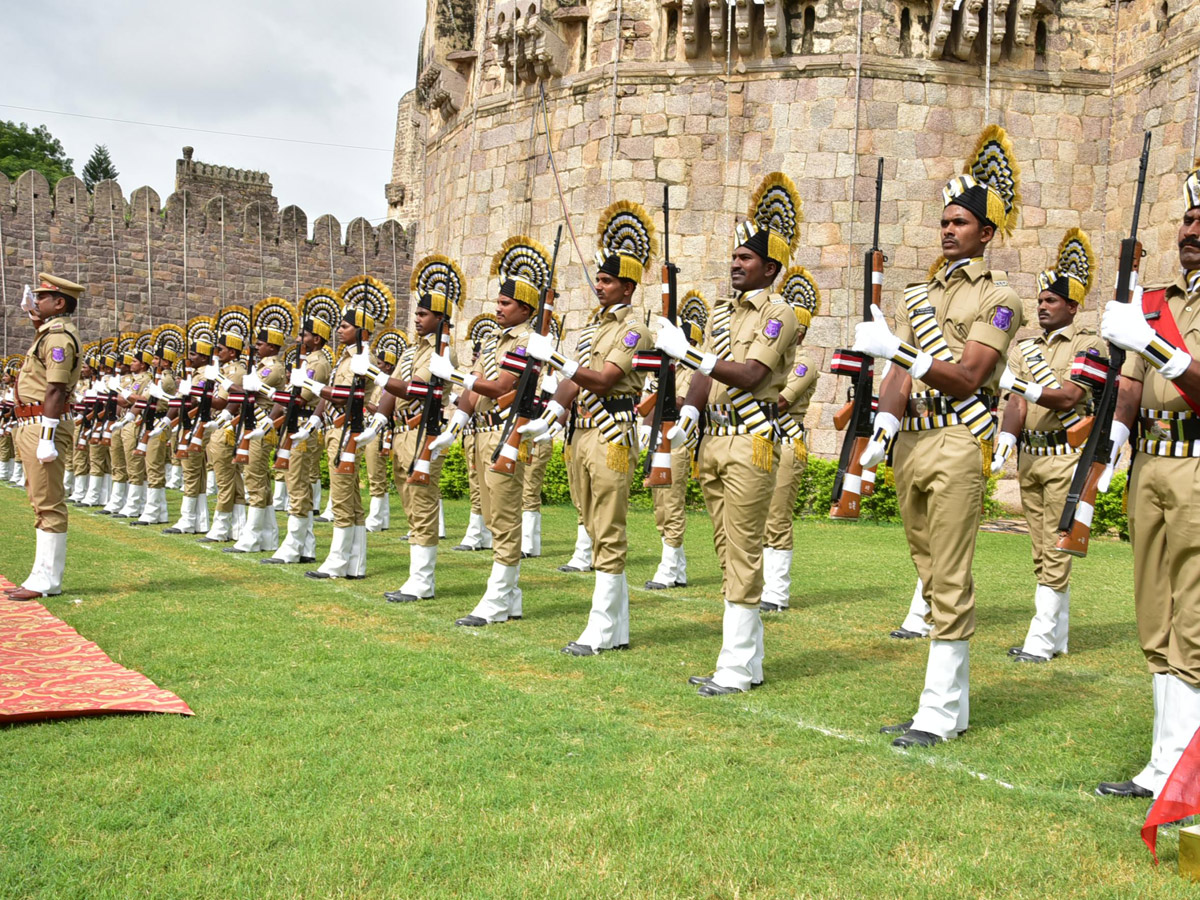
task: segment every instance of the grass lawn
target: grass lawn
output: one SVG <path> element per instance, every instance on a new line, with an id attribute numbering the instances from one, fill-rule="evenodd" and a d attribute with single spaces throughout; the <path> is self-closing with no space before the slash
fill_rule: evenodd
<path id="1" fill-rule="evenodd" d="M 478 629 L 455 628 L 452 620 L 471 611 L 491 568 L 490 553 L 451 553 L 466 524 L 466 502 L 449 503 L 436 600 L 393 606 L 380 595 L 404 582 L 408 559 L 399 504 L 393 497 L 393 531 L 370 536 L 367 580 L 314 583 L 297 566 L 269 567 L 180 538 L 73 511 L 65 593 L 46 606 L 115 658 L 187 700 L 196 717 L 122 715 L 0 728 L 0 898 L 523 896 L 543 897 L 1042 896 L 1196 897 L 1196 887 L 1176 875 L 1177 837 L 1164 831 L 1156 870 L 1138 834 L 1148 803 L 1096 798 L 1095 782 L 1131 777 L 1149 755 L 1151 686 L 1135 639 L 1129 545 L 1097 541 L 1075 572 L 1071 655 L 1046 666 L 1015 665 L 1004 652 L 1023 638 L 1033 607 L 1028 538 L 981 533 L 976 561 L 979 613 L 972 653 L 972 720 L 968 735 L 930 751 L 897 752 L 876 729 L 915 712 L 928 643 L 891 640 L 916 582 L 900 527 L 797 522 L 792 611 L 767 618 L 766 687 L 737 697 L 704 699 L 685 683 L 687 675 L 712 672 L 720 641 L 720 580 L 706 515 L 689 518 L 689 588 L 657 593 L 640 589 L 658 563 L 659 543 L 649 511 L 635 511 L 630 527 L 631 651 L 578 660 L 558 651 L 584 627 L 593 578 L 556 572 L 574 543 L 575 515 L 569 506 L 545 509 L 544 557 L 523 563 L 524 621 Z M 23 491 L 0 486 L 0 572 L 19 582 L 32 560 L 34 537 Z M 331 526 L 318 525 L 318 556 L 324 558 Z"/>

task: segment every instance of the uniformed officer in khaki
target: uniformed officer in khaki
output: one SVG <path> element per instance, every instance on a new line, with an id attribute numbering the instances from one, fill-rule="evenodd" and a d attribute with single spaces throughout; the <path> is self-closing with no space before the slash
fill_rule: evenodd
<path id="1" fill-rule="evenodd" d="M 1134 598 L 1139 638 L 1152 679 L 1154 718 L 1151 756 L 1145 768 L 1129 781 L 1099 784 L 1097 794 L 1156 798 L 1200 725 L 1200 537 L 1196 525 L 1200 502 L 1200 363 L 1196 358 L 1200 353 L 1200 167 L 1185 178 L 1181 223 L 1177 235 L 1180 275 L 1167 287 L 1135 294 L 1132 303 L 1108 302 L 1101 320 L 1101 336 L 1129 353 L 1121 373 L 1121 385 L 1112 433 L 1114 450 L 1104 488 L 1121 447 L 1137 426 L 1137 447 L 1127 488 L 1129 528 L 1134 560 Z"/>
<path id="2" fill-rule="evenodd" d="M 130 354 L 130 381 L 118 401 L 127 411 L 127 422 L 120 432 L 125 455 L 128 475 L 128 488 L 125 502 L 115 515 L 121 518 L 137 519 L 142 513 L 147 489 L 147 474 L 145 452 L 137 453 L 142 433 L 142 424 L 147 400 L 141 400 L 154 378 L 152 370 L 154 354 L 148 349 L 135 349 Z"/>
<path id="3" fill-rule="evenodd" d="M 131 353 L 118 349 L 121 344 L 131 343 L 129 336 L 122 336 L 114 353 L 114 374 L 109 380 L 111 418 L 106 429 L 110 462 L 111 480 L 108 498 L 102 509 L 97 512 L 101 515 L 116 515 L 124 505 L 129 484 L 127 459 L 124 446 L 123 433 L 132 418 L 122 403 L 122 393 L 129 389 L 132 381 L 130 369 L 132 358 Z"/>
<path id="4" fill-rule="evenodd" d="M 188 368 L 191 374 L 180 386 L 181 400 L 180 417 L 193 407 L 189 424 L 177 438 L 178 444 L 177 453 L 181 450 L 185 453 L 180 465 L 182 477 L 180 517 L 172 527 L 163 530 L 162 534 L 205 534 L 209 529 L 209 520 L 206 487 L 206 453 L 204 443 L 198 448 L 192 444 L 190 437 L 196 428 L 202 427 L 199 418 L 205 390 L 215 391 L 216 385 L 208 383 L 214 380 L 203 375 L 211 364 L 215 348 L 214 342 L 206 337 L 195 336 L 189 343 Z M 204 424 L 203 440 L 207 440 L 209 428 Z"/>
<path id="5" fill-rule="evenodd" d="M 272 451 L 277 444 L 277 436 L 269 419 L 275 396 L 287 386 L 286 368 L 280 360 L 279 354 L 284 344 L 294 339 L 295 308 L 273 299 L 256 305 L 254 311 L 255 367 L 243 376 L 241 385 L 245 395 L 251 397 L 254 407 L 254 420 L 242 423 L 243 439 L 248 439 L 248 455 L 241 469 L 246 501 L 246 518 L 234 547 L 224 548 L 224 552 L 243 553 L 274 551 L 278 543 L 278 532 L 272 494 L 273 478 Z M 280 315 L 274 316 L 275 307 L 281 307 Z M 290 323 L 290 330 L 285 330 L 285 323 Z"/>
<path id="6" fill-rule="evenodd" d="M 15 381 L 15 374 L 9 368 L 11 358 L 4 360 L 4 367 L 0 374 L 0 426 L 0 483 L 7 482 L 12 476 L 15 455 L 12 437 L 12 432 L 15 428 L 15 420 L 12 413 L 14 402 L 13 385 Z M 69 484 L 71 473 L 69 459 L 65 477 Z"/>
<path id="7" fill-rule="evenodd" d="M 784 273 L 780 293 L 796 314 L 798 326 L 795 352 L 786 382 L 778 397 L 778 427 L 781 437 L 779 468 L 765 528 L 763 555 L 764 584 L 760 608 L 763 612 L 777 612 L 789 608 L 794 541 L 794 509 L 801 478 L 807 466 L 804 419 L 819 377 L 818 368 L 803 343 L 812 319 L 820 311 L 820 294 L 814 276 L 805 267 L 796 267 Z"/>
<path id="8" fill-rule="evenodd" d="M 500 282 L 494 317 L 500 330 L 486 341 L 471 373 L 458 372 L 446 357 L 435 353 L 429 362 L 432 375 L 464 388 L 448 426 L 431 446 L 433 454 L 441 454 L 455 441 L 473 415 L 475 430 L 475 465 L 483 474 L 481 501 L 485 527 L 493 534 L 493 565 L 483 595 L 470 614 L 456 620 L 457 626 L 476 627 L 523 618 L 522 591 L 518 585 L 521 559 L 521 496 L 524 466 L 529 457 L 527 442 L 523 442 L 514 460 L 515 470 L 511 475 L 492 471 L 493 455 L 498 450 L 506 418 L 517 413 L 512 406 L 499 411 L 496 401 L 514 389 L 527 361 L 526 348 L 530 333 L 530 322 L 549 272 L 550 255 L 540 243 L 523 235 L 509 238 L 493 260 L 492 273 Z"/>
<path id="9" fill-rule="evenodd" d="M 96 357 L 98 372 L 93 384 L 95 404 L 95 426 L 90 430 L 88 440 L 88 462 L 89 482 L 87 491 L 80 505 L 87 507 L 105 507 L 111 491 L 112 476 L 110 446 L 103 443 L 103 437 L 111 422 L 113 390 L 109 381 L 115 374 L 116 359 L 112 350 L 101 350 Z M 113 338 L 108 344 L 115 343 Z"/>
<path id="10" fill-rule="evenodd" d="M 995 427 L 991 409 L 1010 344 L 1022 323 L 1022 304 L 1003 274 L 989 269 L 982 256 L 998 232 L 1011 233 L 1018 217 L 1016 171 L 1006 133 L 991 125 L 981 137 L 967 173 L 950 181 L 942 191 L 941 248 L 946 261 L 929 281 L 907 286 L 897 316 L 897 331 L 893 335 L 876 307 L 872 321 L 858 324 L 853 350 L 894 362 L 882 383 L 874 435 L 860 461 L 865 469 L 884 460 L 887 445 L 895 438 L 895 476 L 900 509 L 912 558 L 931 609 L 930 655 L 919 707 L 913 719 L 884 729 L 897 747 L 930 746 L 965 732 L 969 722 L 969 640 L 975 629 L 972 563 Z"/>
<path id="11" fill-rule="evenodd" d="M 1088 236 L 1078 229 L 1070 229 L 1061 244 L 1054 268 L 1038 274 L 1037 318 L 1042 334 L 1019 342 L 998 386 L 1009 393 L 990 469 L 997 475 L 1014 448 L 1019 447 L 1018 471 L 1022 505 L 1030 533 L 1036 581 L 1033 617 L 1023 644 L 1008 651 L 1017 662 L 1041 663 L 1068 651 L 1071 555 L 1055 548 L 1061 516 L 1079 456 L 1079 448 L 1071 446 L 1067 430 L 1080 424 L 1087 413 L 1087 387 L 1070 380 L 1075 360 L 1081 356 L 1099 357 L 1105 350 L 1095 331 L 1077 326 L 1076 319 L 1096 272 Z"/>
<path id="12" fill-rule="evenodd" d="M 702 406 L 709 422 L 698 455 L 699 481 L 714 530 L 714 546 L 722 566 L 724 605 L 722 646 L 713 675 L 690 677 L 703 697 L 743 692 L 763 682 L 763 634 L 759 608 L 763 584 L 763 542 L 766 520 L 777 476 L 780 451 L 775 421 L 778 401 L 794 355 L 797 318 L 785 301 L 770 292 L 799 241 L 798 224 L 802 218 L 800 197 L 789 177 L 778 172 L 767 175 L 751 199 L 749 219 L 737 226 L 729 273 L 735 296 L 716 306 L 709 321 L 702 353 L 690 348 L 681 331 L 660 317 L 656 346 L 696 371 L 677 425 L 669 436 L 673 443 L 695 429 Z"/>
<path id="13" fill-rule="evenodd" d="M 321 385 L 329 380 L 331 368 L 323 350 L 332 333 L 331 324 L 323 318 L 306 314 L 301 323 L 301 351 L 305 355 L 293 366 L 288 385 L 297 396 L 296 403 L 304 405 L 299 418 L 300 426 L 293 436 L 286 476 L 288 503 L 287 533 L 272 557 L 259 561 L 265 564 L 315 563 L 315 536 L 313 532 L 313 511 L 312 470 L 319 467 L 320 444 L 314 434 L 319 432 L 321 421 L 314 413 L 320 397 L 305 384 L 309 379 Z M 277 403 L 270 414 L 275 420 L 286 412 L 285 405 Z M 281 428 L 279 440 L 283 442 L 285 435 Z"/>
<path id="14" fill-rule="evenodd" d="M 173 369 L 180 355 L 176 347 L 160 333 L 154 355 L 155 380 L 141 396 L 146 402 L 155 403 L 155 425 L 146 436 L 145 464 L 146 468 L 146 497 L 140 517 L 130 524 L 140 526 L 166 523 L 168 519 L 166 492 L 167 468 L 171 453 L 171 438 L 174 433 L 170 411 L 171 400 L 177 396 L 178 384 Z"/>
<path id="15" fill-rule="evenodd" d="M 522 558 L 539 558 L 542 554 L 542 488 L 545 481 L 546 471 L 554 450 L 554 441 L 545 441 L 532 443 L 530 461 L 524 468 L 522 491 Z M 539 393 L 543 403 L 551 399 L 559 384 L 559 379 L 554 372 L 542 372 Z"/>
<path id="16" fill-rule="evenodd" d="M 462 445 L 468 472 L 469 520 L 467 529 L 460 543 L 452 548 L 457 551 L 472 551 L 492 548 L 492 537 L 484 522 L 481 497 L 482 473 L 476 466 L 474 418 L 462 430 Z M 481 353 L 485 341 L 492 338 L 499 330 L 493 314 L 489 312 L 476 316 L 468 325 L 467 338 L 471 343 L 472 353 L 471 366 L 475 365 Z"/>
<path id="17" fill-rule="evenodd" d="M 390 528 L 390 495 L 388 460 L 391 453 L 383 446 L 387 434 L 386 427 L 384 431 L 364 445 L 364 463 L 367 473 L 369 504 L 366 520 L 367 533 L 383 532 Z M 399 359 L 394 350 L 379 348 L 377 336 L 374 353 L 381 372 L 390 376 L 394 372 Z M 377 386 L 373 385 L 367 399 L 367 411 L 372 414 L 377 411 L 384 392 Z"/>
<path id="18" fill-rule="evenodd" d="M 402 355 L 395 378 L 380 370 L 373 373 L 375 385 L 387 392 L 371 425 L 381 431 L 398 411 L 400 420 L 393 444 L 393 469 L 409 527 L 408 538 L 410 557 L 408 580 L 397 590 L 383 593 L 388 602 L 410 602 L 434 597 L 436 585 L 436 564 L 439 539 L 440 480 L 443 458 L 422 460 L 423 449 L 449 408 L 450 391 L 434 378 L 429 365 L 441 346 L 452 367 L 457 365 L 457 351 L 448 341 L 453 311 L 461 305 L 465 281 L 456 264 L 441 255 L 426 257 L 414 266 L 411 281 L 411 295 L 417 298 L 414 320 L 415 339 Z M 436 421 L 425 422 L 425 429 L 420 428 L 426 407 L 436 412 Z M 409 484 L 410 474 L 420 478 Z"/>
<path id="19" fill-rule="evenodd" d="M 655 248 L 654 226 L 648 212 L 637 204 L 624 201 L 611 205 L 600 217 L 595 290 L 601 311 L 580 334 L 575 360 L 558 353 L 548 335 L 530 337 L 529 355 L 550 363 L 564 378 L 540 418 L 521 429 L 530 437 L 549 442 L 553 435 L 551 426 L 571 410 L 570 452 L 577 465 L 575 491 L 583 522 L 593 542 L 594 591 L 586 625 L 579 637 L 564 647 L 562 652 L 581 657 L 629 646 L 629 592 L 625 572 L 629 491 L 637 460 L 637 427 L 635 410 L 644 376 L 633 368 L 634 354 L 651 346 L 643 315 L 634 309 L 635 293 Z"/>
<path id="20" fill-rule="evenodd" d="M 73 441 L 73 423 L 66 414 L 70 397 L 81 372 L 82 350 L 78 332 L 70 318 L 85 287 L 47 273 L 39 273 L 39 284 L 23 302 L 37 334 L 25 357 L 14 387 L 14 415 L 18 423 L 14 443 L 25 472 L 26 491 L 35 515 L 36 542 L 35 557 L 31 572 L 22 584 L 6 591 L 9 600 L 28 600 L 61 594 L 66 552 L 68 518 L 64 484 L 65 462 Z"/>
<path id="21" fill-rule="evenodd" d="M 88 364 L 94 358 L 84 349 L 81 376 L 73 392 L 75 402 L 74 406 L 78 413 L 74 421 L 76 432 L 71 454 L 71 466 L 73 474 L 72 487 L 67 503 L 77 505 L 81 504 L 88 490 L 90 481 L 88 444 L 81 441 L 81 437 L 88 424 L 88 418 L 91 412 L 94 393 L 91 386 L 96 371 Z M 16 465 L 20 465 L 18 458 Z"/>
<path id="22" fill-rule="evenodd" d="M 246 336 L 242 332 L 226 329 L 218 334 L 216 349 L 217 363 L 209 366 L 203 375 L 218 382 L 211 401 L 215 419 L 205 434 L 206 458 L 216 484 L 216 504 L 211 526 L 204 537 L 198 540 L 202 543 L 220 543 L 237 540 L 246 516 L 245 488 L 241 469 L 233 462 L 236 449 L 232 418 L 239 412 L 243 402 L 242 381 L 248 369 L 242 355 L 246 345 Z"/>

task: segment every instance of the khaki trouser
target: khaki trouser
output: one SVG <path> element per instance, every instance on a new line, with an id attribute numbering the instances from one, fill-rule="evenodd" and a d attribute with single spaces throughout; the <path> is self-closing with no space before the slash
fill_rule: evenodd
<path id="1" fill-rule="evenodd" d="M 127 481 L 127 471 L 125 451 L 123 440 L 124 433 L 131 427 L 128 423 L 111 435 L 109 448 L 110 464 L 112 478 L 115 483 L 123 483 Z"/>
<path id="2" fill-rule="evenodd" d="M 526 465 L 523 478 L 522 505 L 523 511 L 536 512 L 540 511 L 542 503 L 541 496 L 542 487 L 545 479 L 546 470 L 554 449 L 553 441 L 546 441 L 541 443 L 533 443 L 531 450 L 531 463 Z"/>
<path id="3" fill-rule="evenodd" d="M 140 416 L 138 416 L 133 423 L 128 423 L 118 434 L 121 438 L 126 461 L 127 475 L 128 482 L 132 485 L 140 485 L 146 482 L 147 478 L 146 460 L 145 456 L 138 456 L 135 452 L 140 434 L 142 430 Z"/>
<path id="4" fill-rule="evenodd" d="M 578 497 L 578 483 L 581 476 L 581 464 L 578 453 L 573 450 L 572 445 L 565 445 L 563 450 L 568 482 L 568 488 L 572 503 L 577 513 L 577 527 L 585 524 L 580 503 Z M 575 441 L 573 435 L 571 443 Z"/>
<path id="5" fill-rule="evenodd" d="M 475 446 L 477 438 L 476 434 L 463 435 L 462 443 L 468 470 L 468 479 L 470 510 L 471 514 L 482 515 L 481 486 L 481 476 L 476 466 Z"/>
<path id="6" fill-rule="evenodd" d="M 1058 591 L 1064 591 L 1068 589 L 1073 556 L 1054 548 L 1058 537 L 1058 526 L 1079 454 L 1056 456 L 1035 456 L 1029 453 L 1021 453 L 1018 471 L 1022 504 L 1030 533 L 1036 582 Z"/>
<path id="7" fill-rule="evenodd" d="M 723 573 L 723 596 L 729 603 L 757 608 L 760 602 L 763 585 L 762 549 L 765 524 L 778 469 L 779 445 L 774 444 L 773 463 L 770 473 L 753 465 L 753 435 L 712 436 L 706 434 L 701 443 L 699 461 L 699 481 L 714 530 L 714 545 Z"/>
<path id="8" fill-rule="evenodd" d="M 1135 457 L 1128 489 L 1128 522 L 1134 557 L 1134 595 L 1139 638 L 1151 674 L 1170 673 L 1193 686 L 1200 687 L 1200 458 L 1157 458 L 1141 452 Z"/>
<path id="9" fill-rule="evenodd" d="M 14 447 L 12 434 L 7 432 L 0 436 L 0 462 L 6 462 L 14 459 Z"/>
<path id="10" fill-rule="evenodd" d="M 440 477 L 444 460 L 444 455 L 433 461 L 430 467 L 430 482 L 426 485 L 407 484 L 408 470 L 417 449 L 418 430 L 410 430 L 396 436 L 393 446 L 393 469 L 396 478 L 398 490 L 409 527 L 409 543 L 421 546 L 437 546 L 439 538 Z"/>
<path id="11" fill-rule="evenodd" d="M 36 452 L 41 433 L 40 421 L 36 420 L 19 426 L 16 431 L 14 444 L 25 474 L 27 495 L 35 515 L 35 529 L 51 533 L 66 533 L 68 525 L 67 507 L 64 483 L 66 458 L 71 451 L 74 434 L 74 421 L 68 417 L 63 417 L 56 431 L 54 443 L 59 456 L 50 463 L 42 463 L 37 459 Z"/>
<path id="12" fill-rule="evenodd" d="M 593 568 L 598 572 L 617 575 L 624 573 L 627 548 L 626 527 L 629 493 L 636 462 L 631 447 L 620 447 L 608 444 L 599 428 L 576 430 L 571 443 L 571 456 L 579 461 L 573 492 L 585 527 L 593 542 Z M 611 456 L 624 458 L 623 472 L 610 466 Z M 628 436 L 635 428 L 631 423 L 621 426 Z"/>
<path id="13" fill-rule="evenodd" d="M 656 527 L 663 541 L 669 546 L 676 549 L 682 546 L 686 528 L 686 497 L 688 484 L 691 474 L 692 450 L 684 443 L 680 446 L 673 446 L 671 452 L 671 464 L 672 482 L 670 486 L 651 489 Z"/>
<path id="14" fill-rule="evenodd" d="M 895 451 L 895 474 L 898 499 L 910 552 L 923 586 L 924 597 L 932 609 L 925 619 L 932 624 L 930 638 L 943 641 L 969 640 L 975 629 L 975 600 L 972 565 L 985 485 L 979 443 L 965 426 L 955 425 L 924 432 L 902 432 L 897 439 Z"/>
<path id="15" fill-rule="evenodd" d="M 802 476 L 807 466 L 806 452 L 801 451 L 801 459 L 797 458 L 796 449 L 791 441 L 786 441 L 781 446 L 776 484 L 771 500 L 764 535 L 764 546 L 783 551 L 792 551 L 794 546 L 794 510 Z"/>
<path id="16" fill-rule="evenodd" d="M 147 487 L 151 489 L 161 489 L 166 487 L 166 471 L 170 454 L 170 438 L 171 430 L 169 426 L 164 432 L 148 440 L 146 454 L 144 459 Z"/>
<path id="17" fill-rule="evenodd" d="M 261 508 L 271 506 L 273 499 L 273 477 L 271 453 L 274 444 L 269 444 L 261 437 L 250 439 L 248 460 L 241 468 L 246 502 L 248 506 Z"/>
<path id="18" fill-rule="evenodd" d="M 373 497 L 382 497 L 388 495 L 387 455 L 381 451 L 381 437 L 377 436 L 366 444 L 362 449 L 363 455 L 363 463 L 366 469 L 368 482 L 369 496 Z"/>
<path id="19" fill-rule="evenodd" d="M 501 431 L 477 433 L 475 443 L 475 463 L 484 480 L 481 489 L 481 505 L 485 523 L 493 536 L 493 562 L 508 566 L 518 565 L 521 560 L 521 498 L 524 464 L 519 453 L 515 473 L 509 477 L 490 471 L 492 455 L 500 441 Z"/>
<path id="20" fill-rule="evenodd" d="M 312 485 L 315 471 L 319 479 L 319 464 L 321 449 L 320 432 L 314 432 L 304 441 L 293 442 L 288 467 L 284 473 L 288 494 L 288 515 L 299 518 L 306 518 L 313 509 Z"/>
<path id="21" fill-rule="evenodd" d="M 245 491 L 241 471 L 233 462 L 236 447 L 233 442 L 233 431 L 229 428 L 210 428 L 205 438 L 208 463 L 213 472 L 217 490 L 215 511 L 221 513 L 231 513 L 236 505 L 245 505 Z"/>
<path id="22" fill-rule="evenodd" d="M 110 474 L 110 448 L 99 443 L 95 444 L 88 444 L 88 473 L 92 476 L 101 476 Z"/>
<path id="23" fill-rule="evenodd" d="M 358 467 L 353 474 L 339 474 L 336 470 L 340 455 L 343 428 L 331 428 L 326 432 L 325 443 L 326 454 L 329 462 L 330 492 L 334 526 L 338 528 L 346 528 L 365 525 L 365 514 L 362 502 Z M 359 467 L 362 462 L 361 450 L 358 454 Z"/>
<path id="24" fill-rule="evenodd" d="M 71 470 L 76 477 L 87 477 L 90 473 L 90 448 L 86 444 L 81 448 L 74 443 L 71 450 L 72 458 Z"/>
<path id="25" fill-rule="evenodd" d="M 205 494 L 207 471 L 205 450 L 191 450 L 183 459 L 177 460 L 181 466 L 182 476 L 182 495 L 188 497 L 198 497 Z M 187 432 L 179 439 L 181 444 L 188 439 Z"/>

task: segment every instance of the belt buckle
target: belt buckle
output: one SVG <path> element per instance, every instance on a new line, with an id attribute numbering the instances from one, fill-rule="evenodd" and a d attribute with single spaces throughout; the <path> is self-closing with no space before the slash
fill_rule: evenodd
<path id="1" fill-rule="evenodd" d="M 1035 447 L 1044 448 L 1048 446 L 1048 439 L 1046 433 L 1034 432 L 1030 436 L 1030 446 Z"/>
<path id="2" fill-rule="evenodd" d="M 1170 441 L 1174 439 L 1170 420 L 1161 419 L 1154 420 L 1149 429 L 1149 436 L 1151 440 L 1166 441 Z"/>
<path id="3" fill-rule="evenodd" d="M 929 415 L 929 404 L 927 399 L 922 397 L 914 399 L 914 415 L 918 417 L 925 417 Z"/>

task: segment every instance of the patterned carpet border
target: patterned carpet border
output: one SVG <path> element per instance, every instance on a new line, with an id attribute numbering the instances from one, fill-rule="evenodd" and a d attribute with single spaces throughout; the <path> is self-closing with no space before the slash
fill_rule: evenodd
<path id="1" fill-rule="evenodd" d="M 191 709 L 175 694 L 159 688 L 144 676 L 114 663 L 95 642 L 88 641 L 36 601 L 18 602 L 0 599 L 0 724 L 38 720 L 124 712 L 150 712 L 192 715 Z M 13 586 L 0 575 L 0 588 Z"/>

